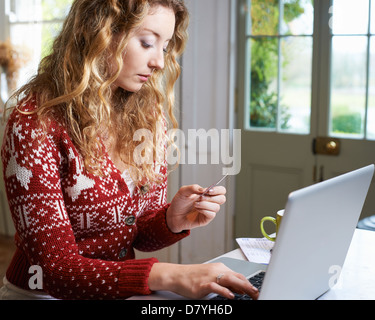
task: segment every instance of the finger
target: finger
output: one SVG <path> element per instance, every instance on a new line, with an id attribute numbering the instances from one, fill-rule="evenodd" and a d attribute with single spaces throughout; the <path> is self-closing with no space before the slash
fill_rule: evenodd
<path id="1" fill-rule="evenodd" d="M 216 283 L 217 282 L 210 282 L 212 283 L 208 283 L 205 290 L 207 294 L 211 293 L 215 293 L 228 299 L 234 299 L 234 295 L 232 291 L 229 289 Z"/>
<path id="2" fill-rule="evenodd" d="M 201 215 L 200 218 L 200 219 L 204 218 L 202 219 L 207 219 L 209 221 L 213 220 L 216 216 L 216 212 L 206 210 L 196 209 L 198 214 Z M 205 217 L 202 217 L 203 216 Z"/>
<path id="3" fill-rule="evenodd" d="M 257 299 L 259 295 L 259 293 L 258 289 L 251 285 L 251 284 L 246 277 L 241 274 L 237 273 L 233 273 L 235 274 L 225 274 L 220 280 L 219 284 L 226 287 L 232 291 L 241 294 L 245 294 L 249 295 L 252 299 Z"/>
<path id="4" fill-rule="evenodd" d="M 251 298 L 255 300 L 258 299 L 259 294 L 259 290 L 255 287 L 243 276 L 243 281 L 241 278 L 241 288 L 242 294 L 246 294 L 250 296 Z"/>
<path id="5" fill-rule="evenodd" d="M 226 193 L 226 188 L 223 186 L 214 186 L 216 187 L 212 187 L 211 189 L 207 191 L 207 195 L 211 196 L 220 195 L 225 195 Z"/>
<path id="6" fill-rule="evenodd" d="M 183 196 L 187 197 L 199 195 L 203 193 L 205 189 L 200 186 L 200 185 L 195 184 L 193 185 L 184 186 L 179 189 L 179 193 Z"/>
<path id="7" fill-rule="evenodd" d="M 223 205 L 226 201 L 226 197 L 225 195 L 211 196 L 206 195 L 206 196 L 201 197 L 197 200 L 200 202 L 202 202 L 204 201 L 216 203 L 220 205 Z"/>
<path id="8" fill-rule="evenodd" d="M 202 201 L 198 201 L 194 203 L 194 207 L 200 212 L 211 212 L 214 214 L 216 214 L 220 209 L 220 205 L 214 202 Z"/>

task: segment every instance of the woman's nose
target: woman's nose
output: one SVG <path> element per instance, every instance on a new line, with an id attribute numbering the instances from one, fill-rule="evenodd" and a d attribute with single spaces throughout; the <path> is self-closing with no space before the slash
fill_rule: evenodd
<path id="1" fill-rule="evenodd" d="M 162 70 L 164 67 L 164 51 L 162 50 L 157 52 L 156 52 L 154 56 L 151 59 L 149 65 L 150 68 L 158 70 Z"/>

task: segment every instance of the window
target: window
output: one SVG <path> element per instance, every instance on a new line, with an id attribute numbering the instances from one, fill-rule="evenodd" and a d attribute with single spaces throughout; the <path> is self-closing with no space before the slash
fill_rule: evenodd
<path id="1" fill-rule="evenodd" d="M 252 131 L 268 131 L 295 134 L 309 134 L 319 129 L 309 126 L 323 124 L 326 128 L 320 134 L 343 138 L 375 140 L 375 0 L 244 0 L 246 4 L 246 33 L 245 37 L 246 45 L 245 62 L 246 66 L 245 87 L 245 129 Z M 320 92 L 328 92 L 327 102 L 320 106 L 312 105 L 313 88 L 320 88 Z M 328 79 L 328 83 L 323 85 L 312 78 L 312 70 Z M 314 6 L 324 8 L 324 12 L 318 10 L 314 14 Z M 326 68 L 317 61 L 328 61 Z M 320 47 L 328 48 L 329 50 L 314 50 Z M 312 114 L 319 116 L 316 120 L 311 119 Z"/>
<path id="2" fill-rule="evenodd" d="M 246 55 L 248 91 L 246 99 L 247 129 L 308 134 L 310 130 L 311 91 L 313 39 L 314 15 L 313 0 L 247 0 L 247 50 Z"/>
<path id="3" fill-rule="evenodd" d="M 375 0 L 334 0 L 330 10 L 332 14 L 330 25 L 332 32 L 331 96 L 330 129 L 330 135 L 342 137 L 375 139 Z"/>
<path id="4" fill-rule="evenodd" d="M 25 52 L 28 58 L 27 63 L 20 71 L 18 82 L 18 86 L 23 84 L 36 73 L 40 60 L 49 52 L 54 38 L 56 37 L 69 10 L 73 0 L 5 0 L 5 12 L 9 25 L 8 29 L 9 33 L 7 36 L 10 40 L 12 44 Z"/>

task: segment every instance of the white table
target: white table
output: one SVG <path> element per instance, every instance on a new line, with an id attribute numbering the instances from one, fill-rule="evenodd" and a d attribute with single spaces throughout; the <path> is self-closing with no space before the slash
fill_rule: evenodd
<path id="1" fill-rule="evenodd" d="M 319 298 L 325 300 L 360 300 L 375 299 L 375 232 L 366 230 L 356 229 L 338 282 L 333 288 Z M 242 260 L 246 260 L 246 258 L 240 249 L 235 250 L 225 254 L 221 257 L 229 257 Z"/>

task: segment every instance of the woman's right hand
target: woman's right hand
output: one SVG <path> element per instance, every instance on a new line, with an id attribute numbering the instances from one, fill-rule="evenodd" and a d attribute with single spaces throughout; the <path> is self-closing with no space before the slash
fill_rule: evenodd
<path id="1" fill-rule="evenodd" d="M 216 293 L 229 299 L 235 298 L 233 292 L 241 294 L 247 294 L 254 299 L 257 299 L 259 294 L 258 290 L 250 284 L 246 277 L 233 271 L 221 263 L 214 263 L 190 265 L 184 265 L 164 263 L 155 263 L 152 268 L 149 277 L 149 287 L 151 291 L 165 290 L 170 291 L 191 299 L 200 299 L 211 293 Z M 217 279 L 220 274 L 220 280 Z"/>

